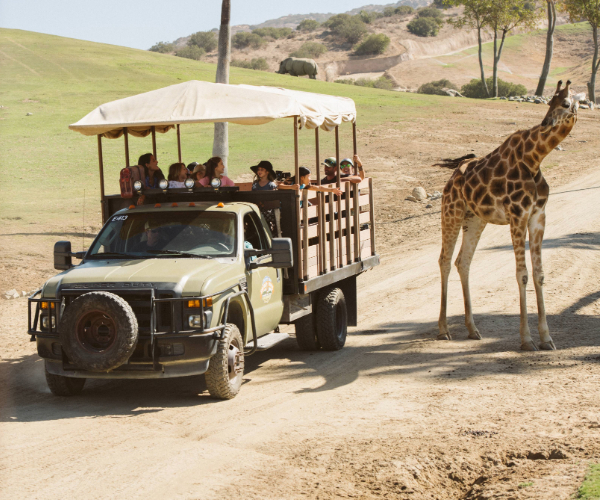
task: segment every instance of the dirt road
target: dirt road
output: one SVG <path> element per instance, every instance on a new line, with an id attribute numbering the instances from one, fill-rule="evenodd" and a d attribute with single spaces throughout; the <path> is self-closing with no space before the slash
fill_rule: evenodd
<path id="1" fill-rule="evenodd" d="M 382 265 L 360 278 L 360 327 L 353 330 L 343 351 L 332 353 L 298 352 L 293 338 L 248 359 L 244 385 L 238 398 L 224 403 L 209 400 L 202 377 L 159 381 L 90 381 L 81 397 L 66 399 L 51 396 L 43 378 L 43 364 L 24 335 L 25 300 L 3 303 L 2 316 L 16 327 L 3 331 L 1 341 L 7 355 L 0 361 L 0 498 L 128 498 L 135 499 L 288 498 L 569 498 L 582 480 L 588 461 L 600 457 L 600 347 L 600 251 L 600 170 L 596 169 L 551 192 L 544 252 L 548 322 L 558 351 L 527 353 L 519 352 L 518 291 L 514 276 L 514 262 L 507 227 L 487 227 L 472 267 L 472 296 L 482 341 L 466 340 L 459 280 L 455 269 L 450 281 L 449 324 L 455 341 L 437 341 L 439 232 L 436 225 L 416 243 L 412 240 L 383 254 Z M 536 332 L 535 296 L 530 279 L 528 298 L 532 332 Z"/>

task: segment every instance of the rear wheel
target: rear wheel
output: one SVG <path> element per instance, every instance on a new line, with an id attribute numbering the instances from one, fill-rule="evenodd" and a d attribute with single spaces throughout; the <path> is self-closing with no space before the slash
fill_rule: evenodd
<path id="1" fill-rule="evenodd" d="M 45 373 L 47 384 L 53 394 L 57 396 L 70 396 L 79 394 L 83 390 L 86 380 L 85 378 L 73 378 L 52 374 L 47 371 Z"/>
<path id="2" fill-rule="evenodd" d="M 345 298 L 341 289 L 337 288 L 333 288 L 320 294 L 317 305 L 317 337 L 322 349 L 331 351 L 340 350 L 345 344 L 347 333 L 347 312 Z"/>
<path id="3" fill-rule="evenodd" d="M 225 334 L 222 340 L 219 340 L 217 352 L 210 360 L 208 369 L 205 375 L 206 384 L 211 397 L 219 399 L 231 399 L 237 395 L 242 383 L 244 368 L 244 359 L 243 342 L 242 337 L 238 328 L 235 324 L 227 324 L 225 328 Z"/>
<path id="4" fill-rule="evenodd" d="M 295 326 L 297 344 L 302 351 L 312 351 L 319 350 L 320 346 L 317 334 L 315 320 L 315 314 L 311 313 L 298 319 L 294 322 Z"/>

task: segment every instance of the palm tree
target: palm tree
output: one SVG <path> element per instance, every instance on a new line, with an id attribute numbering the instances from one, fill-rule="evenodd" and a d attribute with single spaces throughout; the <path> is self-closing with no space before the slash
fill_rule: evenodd
<path id="1" fill-rule="evenodd" d="M 556 8 L 554 0 L 547 0 L 548 22 L 548 27 L 546 45 L 546 51 L 544 64 L 537 88 L 534 95 L 542 96 L 545 88 L 547 77 L 549 73 L 553 52 L 553 35 L 556 23 Z"/>
<path id="2" fill-rule="evenodd" d="M 216 76 L 216 83 L 229 83 L 230 50 L 230 22 L 231 4 L 230 0 L 223 0 L 222 4 L 221 21 L 219 33 L 218 48 L 218 60 Z M 227 174 L 228 140 L 228 123 L 214 123 L 213 156 L 221 157 L 225 166 L 225 174 Z"/>

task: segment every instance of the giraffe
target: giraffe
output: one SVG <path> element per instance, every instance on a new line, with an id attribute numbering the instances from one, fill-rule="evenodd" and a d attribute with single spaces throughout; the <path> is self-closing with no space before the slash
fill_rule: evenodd
<path id="1" fill-rule="evenodd" d="M 562 80 L 557 86 L 555 94 L 549 103 L 549 109 L 541 124 L 530 129 L 517 131 L 507 138 L 502 145 L 485 157 L 468 159 L 446 160 L 446 166 L 456 169 L 444 188 L 442 202 L 442 248 L 439 260 L 441 275 L 441 302 L 438 340 L 452 340 L 447 325 L 447 313 L 448 281 L 453 253 L 461 226 L 463 231 L 462 245 L 455 263 L 461 279 L 465 310 L 465 323 L 469 333 L 468 339 L 482 339 L 474 322 L 469 287 L 469 269 L 478 241 L 487 224 L 509 225 L 516 262 L 516 275 L 520 297 L 520 325 L 521 349 L 527 351 L 539 350 L 532 340 L 527 320 L 526 289 L 528 278 L 525 256 L 525 239 L 528 233 L 538 311 L 538 329 L 541 341 L 539 348 L 545 350 L 554 350 L 555 346 L 548 330 L 543 295 L 543 285 L 544 279 L 541 250 L 545 226 L 545 207 L 548 199 L 549 187 L 540 170 L 541 161 L 569 134 L 576 122 L 578 103 L 571 98 L 570 80 L 561 91 Z"/>

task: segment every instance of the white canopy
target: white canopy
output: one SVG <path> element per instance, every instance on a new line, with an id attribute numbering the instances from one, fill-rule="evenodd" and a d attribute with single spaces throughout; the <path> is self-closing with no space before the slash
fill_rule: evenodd
<path id="1" fill-rule="evenodd" d="M 356 109 L 354 101 L 348 98 L 262 86 L 217 84 L 203 81 L 189 81 L 101 105 L 69 128 L 88 136 L 99 135 L 109 138 L 119 138 L 123 133 L 124 126 L 132 136 L 145 137 L 150 134 L 152 125 L 157 132 L 165 133 L 177 124 L 211 122 L 228 122 L 245 125 L 255 125 L 267 123 L 278 118 L 299 116 L 301 127 L 312 129 L 320 127 L 328 132 L 343 122 L 354 122 L 356 118 Z"/>

